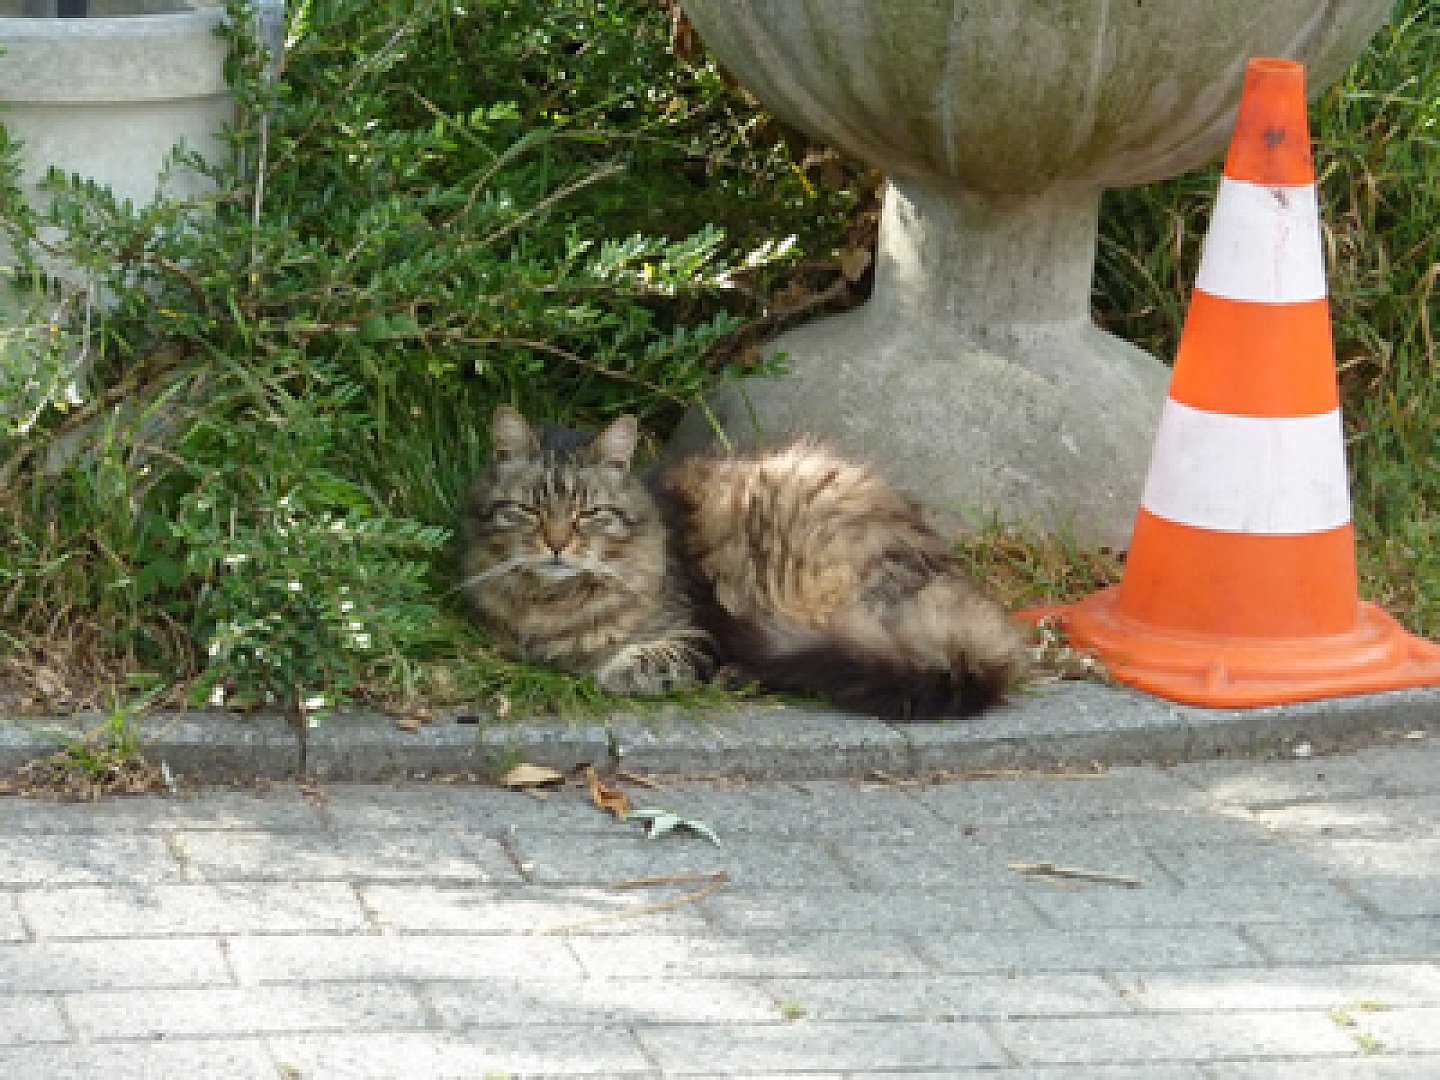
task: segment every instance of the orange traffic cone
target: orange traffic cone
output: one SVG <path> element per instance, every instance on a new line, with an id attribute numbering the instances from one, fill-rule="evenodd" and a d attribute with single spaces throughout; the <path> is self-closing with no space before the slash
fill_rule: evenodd
<path id="1" fill-rule="evenodd" d="M 1315 187 L 1308 135 L 1302 64 L 1258 58 L 1247 66 L 1241 104 L 1159 428 L 1122 582 L 1059 612 L 1073 645 L 1095 649 L 1115 679 L 1165 697 L 1208 706 L 1254 706 L 1440 683 L 1440 646 L 1409 635 L 1382 609 L 1358 600 L 1353 537 Z"/>

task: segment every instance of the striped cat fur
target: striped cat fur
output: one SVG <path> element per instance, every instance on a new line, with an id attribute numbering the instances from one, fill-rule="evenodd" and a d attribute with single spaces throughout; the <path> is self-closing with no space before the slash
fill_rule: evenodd
<path id="1" fill-rule="evenodd" d="M 891 488 L 876 472 L 811 439 L 749 454 L 687 458 L 645 485 L 630 469 L 638 433 L 634 417 L 621 417 L 589 441 L 567 433 L 537 434 L 517 411 L 503 405 L 495 412 L 492 465 L 472 486 L 466 514 L 463 588 L 490 633 L 516 656 L 594 677 L 601 687 L 618 693 L 655 694 L 707 679 L 721 664 L 771 690 L 803 693 L 888 719 L 918 721 L 963 717 L 997 702 L 1024 675 L 1027 653 L 1022 631 L 972 582 L 914 503 Z"/>

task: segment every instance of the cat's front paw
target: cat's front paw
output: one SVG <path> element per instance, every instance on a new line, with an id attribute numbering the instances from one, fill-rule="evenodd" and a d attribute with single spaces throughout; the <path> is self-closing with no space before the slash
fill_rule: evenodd
<path id="1" fill-rule="evenodd" d="M 694 647 L 685 642 L 659 641 L 626 646 L 598 668 L 594 680 L 603 691 L 620 695 L 657 696 L 694 685 L 703 679 L 705 660 Z"/>

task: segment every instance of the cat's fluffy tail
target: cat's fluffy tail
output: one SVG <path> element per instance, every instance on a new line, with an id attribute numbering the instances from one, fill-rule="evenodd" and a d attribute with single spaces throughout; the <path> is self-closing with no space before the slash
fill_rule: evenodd
<path id="1" fill-rule="evenodd" d="M 771 616 L 722 617 L 723 625 L 714 628 L 724 651 L 766 688 L 818 696 L 844 708 L 909 723 L 966 718 L 998 702 L 1024 675 L 1029 662 L 1024 636 L 998 606 L 956 581 L 936 580 L 906 600 L 881 612 L 855 611 L 822 627 L 803 626 Z"/>

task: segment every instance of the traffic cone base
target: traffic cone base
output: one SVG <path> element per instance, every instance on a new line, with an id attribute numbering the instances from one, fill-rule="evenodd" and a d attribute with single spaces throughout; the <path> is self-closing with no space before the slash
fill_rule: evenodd
<path id="1" fill-rule="evenodd" d="M 1097 650 L 1113 680 L 1176 701 L 1204 706 L 1245 708 L 1440 684 L 1440 646 L 1408 634 L 1391 616 L 1372 603 L 1360 602 L 1354 610 L 1354 626 L 1344 633 L 1267 639 L 1229 638 L 1165 629 L 1128 617 L 1118 606 L 1119 586 L 1092 594 L 1078 604 L 1058 610 L 1062 628 L 1073 643 Z"/>

